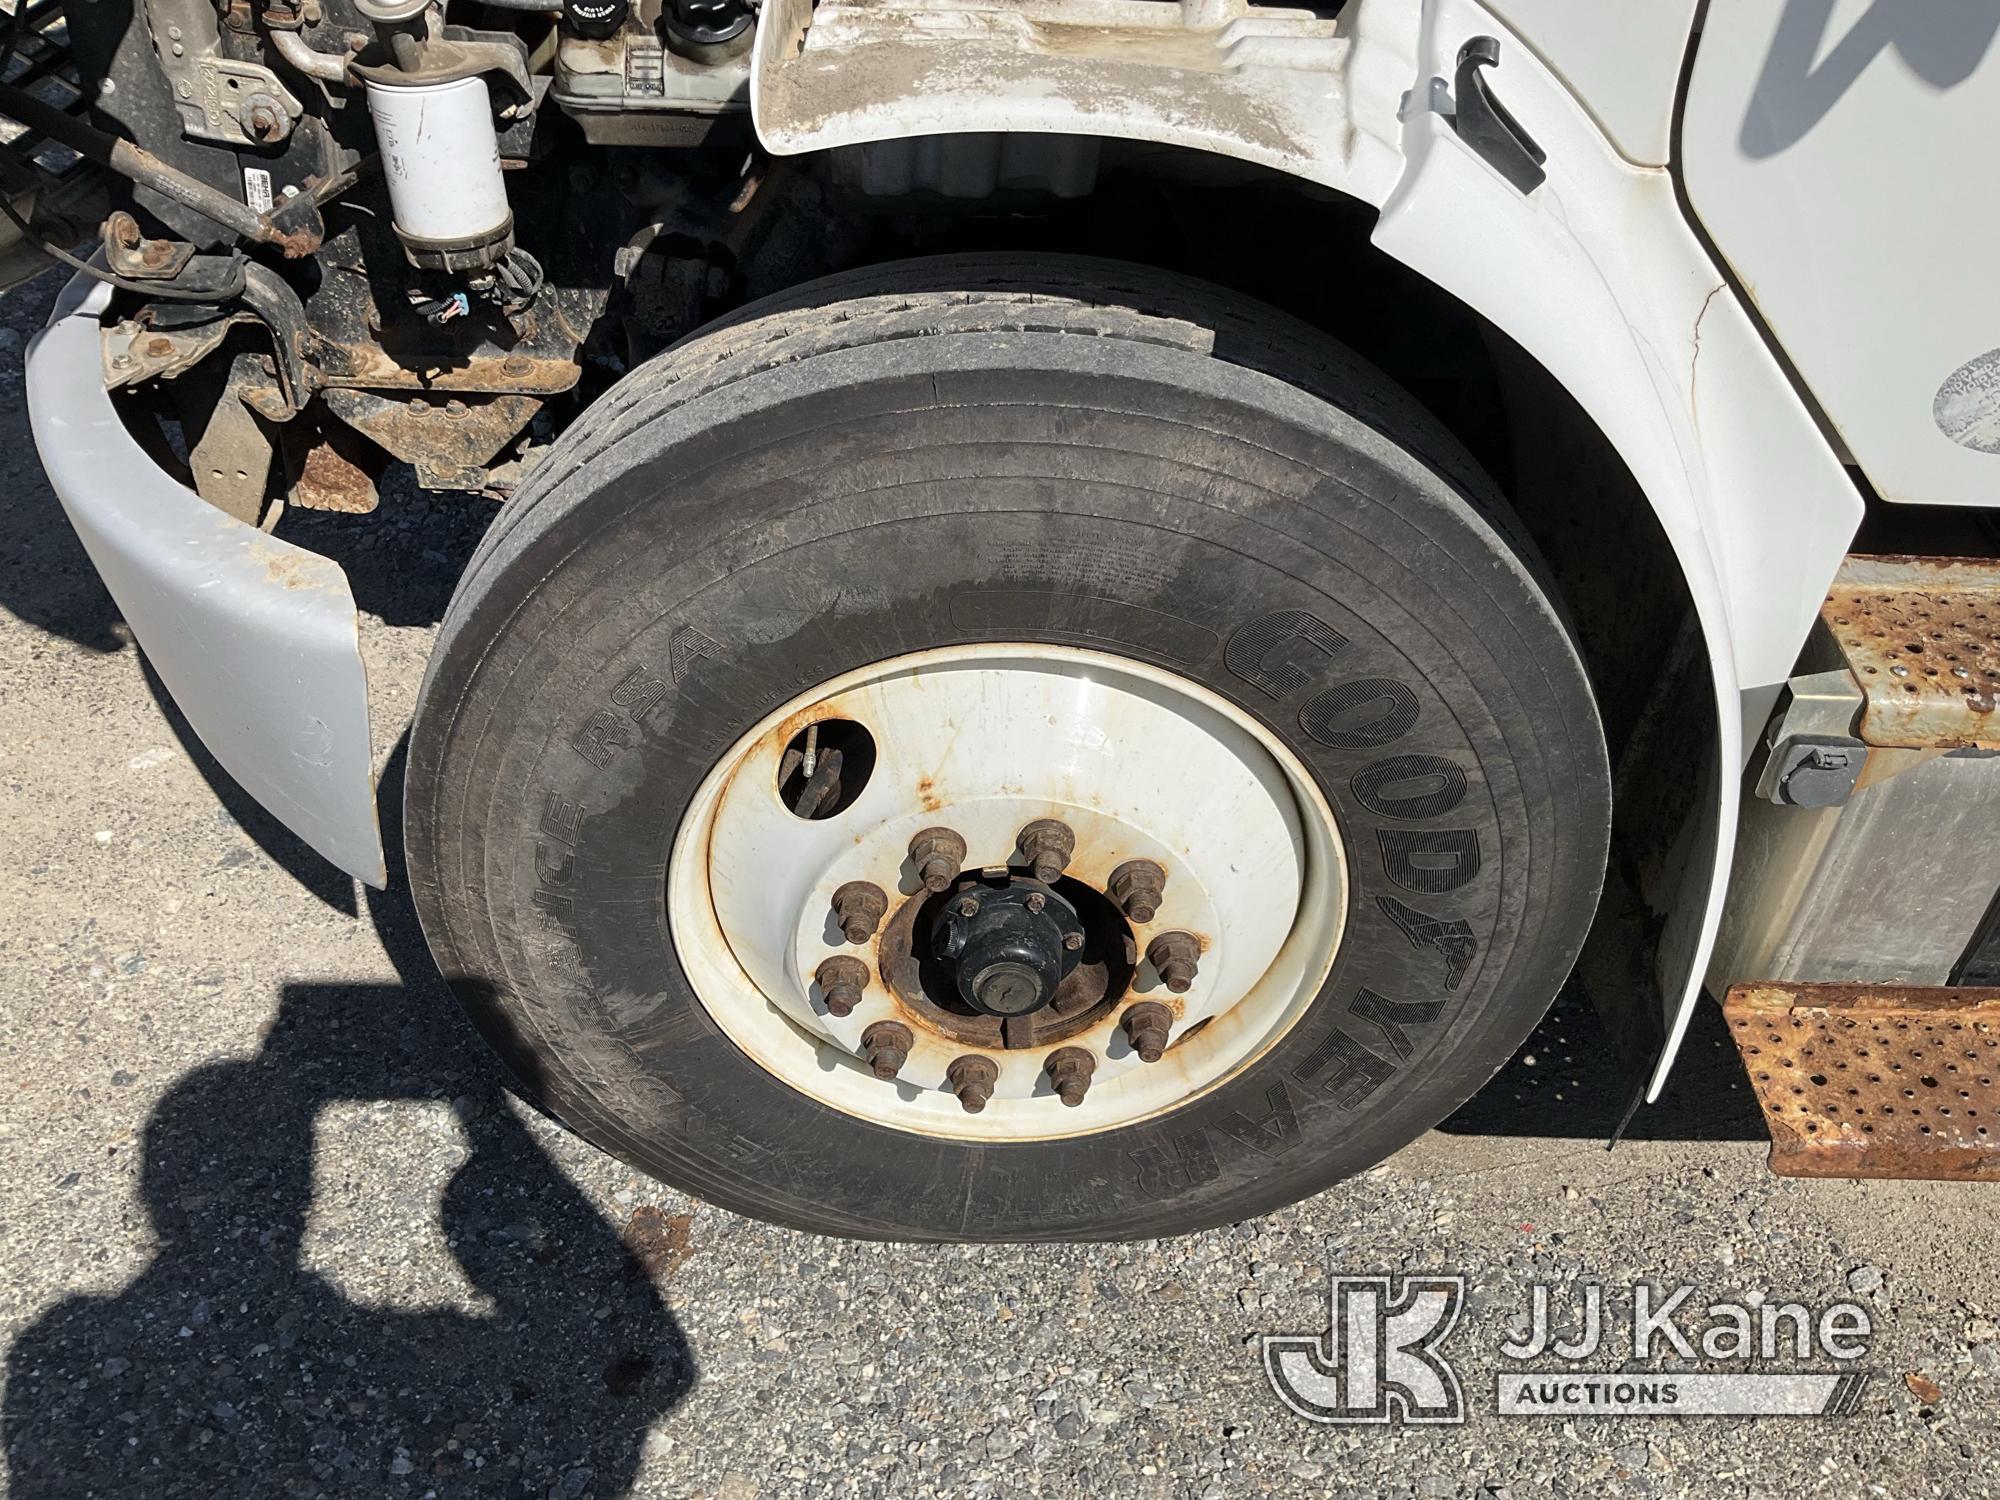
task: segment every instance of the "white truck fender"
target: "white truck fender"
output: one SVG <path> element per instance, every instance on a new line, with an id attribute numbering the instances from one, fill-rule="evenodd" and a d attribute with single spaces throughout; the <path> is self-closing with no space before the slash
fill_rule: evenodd
<path id="1" fill-rule="evenodd" d="M 208 751 L 245 791 L 322 856 L 347 873 L 379 889 L 388 879 L 376 808 L 366 672 L 359 650 L 356 605 L 341 566 L 235 519 L 168 475 L 128 432 L 105 387 L 100 325 L 111 288 L 79 272 L 59 295 L 46 328 L 30 343 L 25 368 L 30 425 L 50 482 L 93 563 L 151 664 Z"/>
<path id="2" fill-rule="evenodd" d="M 779 155 L 935 134 L 1030 131 L 1161 141 L 1257 162 L 1351 194 L 1381 210 L 1373 242 L 1509 334 L 1573 395 L 1620 454 L 1657 514 L 1684 574 L 1709 650 L 1719 726 L 1704 797 L 1676 842 L 1680 868 L 1657 958 L 1666 1042 L 1648 1081 L 1647 1098 L 1657 1098 L 1697 1000 L 1726 897 L 1746 745 L 1788 675 L 1863 512 L 1859 493 L 1684 215 L 1670 171 L 1624 159 L 1566 85 L 1487 8 L 1470 0 L 1428 0 L 1419 13 L 1395 0 L 1354 0 L 1334 24 L 1212 0 L 1169 7 L 1100 0 L 1050 6 L 1046 25 L 1027 14 L 1036 7 L 885 6 L 774 0 L 757 39 L 751 104 L 760 139 Z M 1486 73 L 1494 93 L 1547 154 L 1545 182 L 1523 194 L 1457 136 L 1450 93 L 1461 46 L 1478 35 L 1499 39 L 1499 63 Z"/>

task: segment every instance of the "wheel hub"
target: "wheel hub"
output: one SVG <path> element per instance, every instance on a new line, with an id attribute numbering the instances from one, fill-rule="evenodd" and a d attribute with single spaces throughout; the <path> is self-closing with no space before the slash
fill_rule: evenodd
<path id="1" fill-rule="evenodd" d="M 1345 864 L 1331 812 L 1295 758 L 1255 720 L 1189 680 L 1129 661 L 1068 647 L 1003 645 L 941 649 L 864 668 L 792 703 L 744 736 L 696 793 L 669 864 L 667 908 L 677 950 L 701 1005 L 749 1056 L 791 1086 L 845 1112 L 917 1133 L 985 1139 L 1035 1139 L 1109 1128 L 1169 1110 L 1221 1082 L 1270 1046 L 1313 998 L 1332 961 L 1346 910 Z M 839 769 L 827 774 L 828 746 L 843 751 Z"/>
<path id="2" fill-rule="evenodd" d="M 1024 1015 L 1005 1018 L 978 1010 L 959 989 L 959 964 L 937 953 L 931 937 L 941 918 L 965 888 L 979 888 L 980 875 L 954 875 L 941 894 L 918 889 L 887 919 L 876 945 L 880 978 L 900 1007 L 936 1035 L 966 1047 L 1015 1050 L 1051 1045 L 1089 1030 L 1110 1015 L 1128 993 L 1141 959 L 1130 927 L 1104 894 L 1067 875 L 1050 885 L 1077 916 L 1085 938 L 1048 1003 Z"/>
<path id="3" fill-rule="evenodd" d="M 1011 876 L 999 883 L 980 882 L 964 887 L 948 902 L 931 929 L 932 954 L 954 969 L 957 992 L 976 1012 L 1004 1019 L 1031 1015 L 1052 1002 L 1062 981 L 1074 969 L 1085 940 L 1082 922 L 1068 902 L 1040 880 Z"/>

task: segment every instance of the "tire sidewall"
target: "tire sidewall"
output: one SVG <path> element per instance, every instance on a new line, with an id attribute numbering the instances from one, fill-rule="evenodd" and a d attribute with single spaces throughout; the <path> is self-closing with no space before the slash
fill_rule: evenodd
<path id="1" fill-rule="evenodd" d="M 495 554 L 455 637 L 481 649 L 439 652 L 413 745 L 412 865 L 427 933 L 469 1010 L 536 1097 L 613 1152 L 728 1207 L 832 1232 L 907 1239 L 1143 1236 L 1239 1218 L 1290 1200 L 1387 1156 L 1469 1095 L 1526 1034 L 1563 977 L 1597 894 L 1605 794 L 1587 687 L 1560 624 L 1521 562 L 1444 481 L 1363 423 L 1281 382 L 1169 349 L 1091 349 L 1075 339 L 1012 336 L 850 351 L 710 394 L 599 454 L 541 526 Z M 665 918 L 664 873 L 684 813 L 702 779 L 748 728 L 793 698 L 852 669 L 929 647 L 1030 641 L 1078 645 L 1166 668 L 1212 689 L 1260 720 L 1300 758 L 1337 814 L 1350 884 L 1345 932 L 1331 975 L 1295 1026 L 1259 1059 L 1193 1102 L 1139 1125 L 1047 1142 L 986 1144 L 919 1137 L 852 1118 L 796 1093 L 739 1053 L 689 988 Z"/>

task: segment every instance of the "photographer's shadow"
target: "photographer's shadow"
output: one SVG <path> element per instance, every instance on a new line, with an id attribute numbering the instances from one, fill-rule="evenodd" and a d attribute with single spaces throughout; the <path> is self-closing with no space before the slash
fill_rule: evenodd
<path id="1" fill-rule="evenodd" d="M 177 1081 L 145 1129 L 141 1192 L 159 1244 L 151 1265 L 118 1294 L 69 1296 L 15 1341 L 6 1365 L 5 1438 L 10 1496 L 552 1496 L 564 1500 L 621 1495 L 633 1484 L 647 1430 L 693 1386 L 691 1350 L 639 1258 L 558 1168 L 505 1098 L 496 1066 L 431 971 L 406 900 L 395 886 L 371 902 L 382 939 L 408 982 L 399 985 L 288 984 L 272 1029 L 256 1056 L 204 1064 Z M 467 1151 L 437 1204 L 446 1245 L 473 1291 L 427 1287 L 419 1302 L 474 1303 L 405 1311 L 357 1303 L 304 1259 L 316 1135 L 327 1105 L 385 1100 L 453 1111 Z M 345 1191 L 382 1198 L 365 1231 L 375 1252 L 411 1235 L 396 1220 L 433 1211 L 404 1184 L 350 1180 Z M 448 1106 L 439 1096 L 443 1080 L 461 1092 Z M 385 776 L 385 812 L 400 788 Z"/>

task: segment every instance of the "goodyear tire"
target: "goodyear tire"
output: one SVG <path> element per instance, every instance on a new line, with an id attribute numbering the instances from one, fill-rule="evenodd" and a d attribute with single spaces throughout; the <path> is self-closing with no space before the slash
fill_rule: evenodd
<path id="1" fill-rule="evenodd" d="M 526 1093 L 594 1143 L 661 1179 L 742 1213 L 831 1234 L 908 1239 L 1128 1238 L 1185 1231 L 1272 1210 L 1381 1160 L 1464 1102 L 1521 1043 L 1567 974 L 1591 918 L 1604 867 L 1610 799 L 1602 738 L 1585 672 L 1550 591 L 1491 484 L 1438 426 L 1358 358 L 1298 323 L 1199 284 L 1100 262 L 959 256 L 836 277 L 751 308 L 634 372 L 577 425 L 492 530 L 444 621 L 413 734 L 407 795 L 409 870 L 437 962 Z M 936 1039 L 890 984 L 887 935 L 865 1003 L 919 1033 L 904 1074 L 882 1082 L 841 1039 L 810 949 L 878 961 L 821 918 L 835 867 L 886 827 L 900 849 L 913 822 L 986 826 L 1049 808 L 1044 759 L 1105 782 L 1073 797 L 1075 906 L 1118 925 L 1101 889 L 1126 829 L 1164 864 L 1208 858 L 1202 872 L 1168 875 L 1165 901 L 1182 901 L 1217 992 L 1166 990 L 1137 918 L 1081 1045 L 1099 1070 L 1079 1108 L 1064 1111 L 1033 1053 L 993 1052 L 1003 1071 L 991 1108 L 974 1117 L 934 1065 L 977 1044 Z M 784 800 L 816 696 L 878 712 L 831 823 Z M 1119 1009 L 1146 996 L 1213 1010 L 1147 1066 Z M 986 839 L 961 878 L 1023 881 L 1022 856 Z M 1297 947 L 1286 983 L 1219 976 Z M 890 858 L 891 906 L 926 899 L 915 867 Z M 1291 901 L 1288 933 L 1239 942 L 1235 931 Z M 915 755 L 948 759 L 952 788 L 900 770 Z M 942 1016 L 981 1037 L 1029 1022 Z M 1252 859 L 1240 846 L 1281 825 L 1292 832 Z"/>

